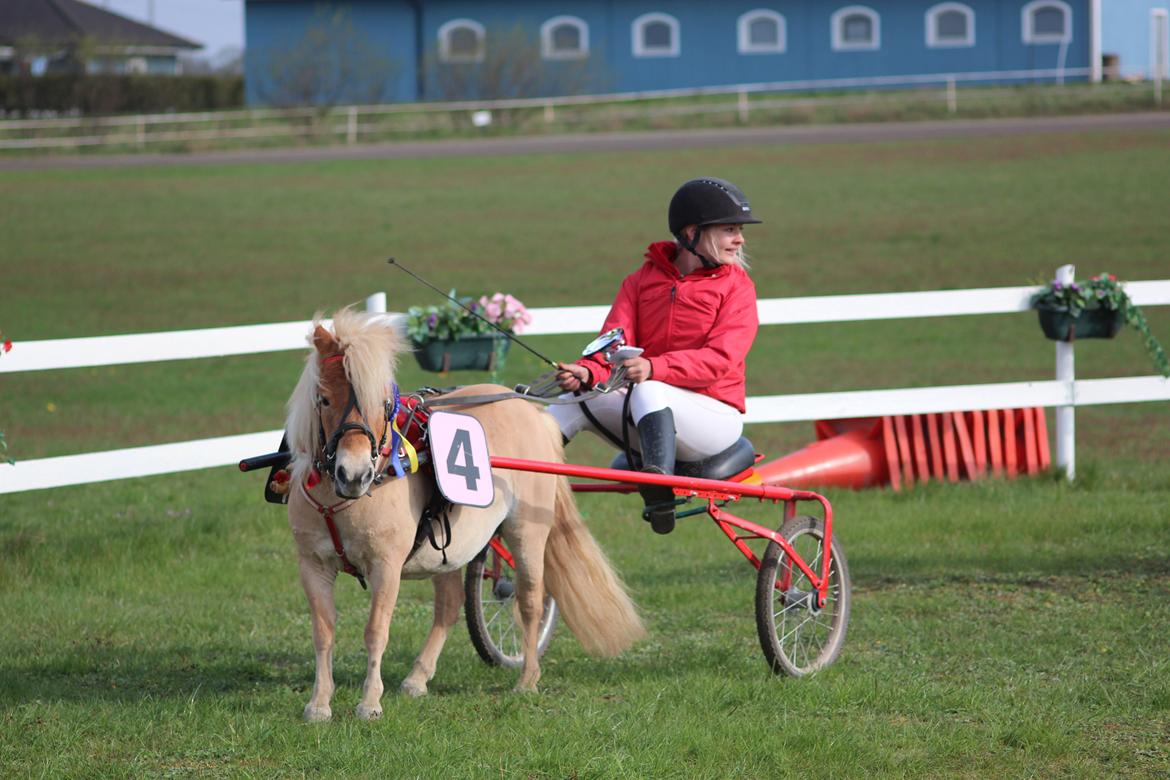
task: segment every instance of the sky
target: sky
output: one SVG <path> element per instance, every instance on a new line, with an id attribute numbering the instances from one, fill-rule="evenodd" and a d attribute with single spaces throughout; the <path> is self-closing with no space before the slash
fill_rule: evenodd
<path id="1" fill-rule="evenodd" d="M 211 57 L 226 47 L 244 48 L 243 18 L 243 0 L 84 0 L 89 3 L 143 23 L 149 23 L 152 6 L 154 17 L 153 26 L 203 44 L 205 48 L 196 54 Z"/>

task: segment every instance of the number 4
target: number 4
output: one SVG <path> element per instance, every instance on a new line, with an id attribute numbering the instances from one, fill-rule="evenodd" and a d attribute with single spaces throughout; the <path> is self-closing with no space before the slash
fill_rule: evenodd
<path id="1" fill-rule="evenodd" d="M 464 478 L 469 491 L 475 491 L 480 477 L 480 470 L 474 462 L 469 431 L 462 428 L 456 430 L 449 450 L 446 464 L 448 472 Z M 463 465 L 459 464 L 457 460 L 459 453 L 463 453 Z"/>

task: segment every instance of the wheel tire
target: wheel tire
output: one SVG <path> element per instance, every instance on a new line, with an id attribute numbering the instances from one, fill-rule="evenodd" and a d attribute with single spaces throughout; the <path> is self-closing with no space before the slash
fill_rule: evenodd
<path id="1" fill-rule="evenodd" d="M 767 546 L 757 580 L 756 603 L 757 628 L 764 655 L 773 672 L 798 677 L 812 674 L 832 663 L 840 653 L 846 635 L 851 601 L 848 565 L 835 534 L 831 544 L 831 563 L 827 601 L 822 609 L 816 610 L 809 604 L 809 597 L 816 597 L 808 577 L 791 561 L 777 542 L 770 542 Z M 815 573 L 820 571 L 823 552 L 824 522 L 813 517 L 801 516 L 785 522 L 779 533 Z M 788 573 L 792 574 L 788 590 L 782 593 L 776 586 L 778 577 Z"/>
<path id="2" fill-rule="evenodd" d="M 467 566 L 465 576 L 465 613 L 471 640 L 479 656 L 489 665 L 516 668 L 521 667 L 524 660 L 521 631 L 517 619 L 514 592 L 508 589 L 514 574 L 512 567 L 489 545 Z M 543 656 L 552 639 L 557 620 L 557 607 L 553 597 L 546 592 L 537 645 L 538 656 Z"/>

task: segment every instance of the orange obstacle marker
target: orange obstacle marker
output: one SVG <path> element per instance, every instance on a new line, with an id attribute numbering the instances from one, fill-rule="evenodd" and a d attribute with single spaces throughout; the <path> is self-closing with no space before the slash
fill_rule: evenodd
<path id="1" fill-rule="evenodd" d="M 908 487 L 914 485 L 914 477 L 910 449 L 910 442 L 906 429 L 905 416 L 900 415 L 893 418 L 895 437 L 898 444 L 898 452 L 903 471 L 903 479 Z M 888 421 L 885 426 L 889 427 Z"/>
<path id="2" fill-rule="evenodd" d="M 947 478 L 952 482 L 957 482 L 959 478 L 959 468 L 953 424 L 953 415 L 949 413 L 939 414 L 943 435 L 943 449 Z"/>
<path id="3" fill-rule="evenodd" d="M 932 473 L 935 478 L 941 480 L 944 476 L 942 453 L 941 439 L 938 428 L 938 414 L 927 414 L 926 419 L 928 431 L 928 440 Z"/>
<path id="4" fill-rule="evenodd" d="M 899 457 L 894 429 L 889 416 L 881 417 L 881 430 L 882 442 L 887 464 L 889 481 L 894 490 L 901 490 L 901 479 L 898 465 Z M 820 429 L 817 434 L 820 435 Z"/>
<path id="5" fill-rule="evenodd" d="M 1046 470 L 1051 466 L 1045 409 L 1041 407 L 1035 407 L 1033 410 L 1035 421 L 1036 437 L 1038 446 L 1039 466 L 1041 470 Z"/>
<path id="6" fill-rule="evenodd" d="M 1001 444 L 1001 438 L 999 423 L 999 416 L 995 410 L 987 410 L 987 425 L 991 464 L 994 476 L 1000 476 L 1003 472 L 1003 452 Z"/>
<path id="7" fill-rule="evenodd" d="M 970 434 L 968 429 L 965 415 L 959 411 L 951 414 L 964 470 L 967 480 L 977 480 L 980 476 L 976 463 Z"/>
<path id="8" fill-rule="evenodd" d="M 987 471 L 988 464 L 987 453 L 987 441 L 984 435 L 984 414 L 977 410 L 969 413 L 970 429 L 974 447 L 975 469 L 977 474 L 982 477 Z"/>
<path id="9" fill-rule="evenodd" d="M 1016 437 L 1015 418 L 1011 409 L 1002 410 L 1003 422 L 1003 444 L 1005 468 L 1009 479 L 1014 479 L 1018 473 L 1018 452 L 1016 444 Z"/>
<path id="10" fill-rule="evenodd" d="M 888 459 L 884 431 L 894 429 L 880 418 L 871 418 L 858 421 L 817 421 L 818 435 L 826 434 L 823 438 L 793 453 L 757 467 L 756 471 L 765 485 L 782 485 L 788 487 L 812 487 L 833 486 L 861 488 L 890 483 L 892 474 L 897 467 L 897 462 L 892 468 Z M 891 453 L 897 458 L 897 447 L 891 434 Z"/>
<path id="11" fill-rule="evenodd" d="M 1019 410 L 1023 421 L 1024 437 L 1024 457 L 1026 465 L 1026 470 L 1029 475 L 1033 475 L 1039 472 L 1039 464 L 1034 425 L 1034 417 L 1029 409 Z"/>
<path id="12" fill-rule="evenodd" d="M 794 453 L 758 467 L 756 472 L 764 484 L 797 487 L 835 486 L 853 488 L 888 485 L 896 490 L 933 479 L 953 481 L 979 479 L 991 473 L 1012 478 L 1019 474 L 1035 474 L 1049 466 L 1049 456 L 1045 411 L 1039 408 L 952 412 L 815 422 L 817 441 Z"/>
<path id="13" fill-rule="evenodd" d="M 923 422 L 921 415 L 911 415 L 911 420 L 914 456 L 914 461 L 918 472 L 919 478 L 925 481 L 929 479 L 929 472 L 926 448 L 926 442 L 924 436 Z"/>

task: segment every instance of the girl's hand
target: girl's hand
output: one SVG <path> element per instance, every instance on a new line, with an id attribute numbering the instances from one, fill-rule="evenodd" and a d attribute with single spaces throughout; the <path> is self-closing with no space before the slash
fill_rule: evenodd
<path id="1" fill-rule="evenodd" d="M 556 379 L 559 385 L 562 389 L 570 392 L 574 392 L 581 389 L 588 384 L 590 378 L 590 374 L 587 368 L 575 363 L 558 363 L 559 370 L 556 375 Z"/>
<path id="2" fill-rule="evenodd" d="M 648 359 L 641 357 L 636 357 L 625 360 L 622 364 L 626 369 L 626 377 L 632 382 L 636 384 L 647 380 L 652 377 L 652 365 Z"/>

